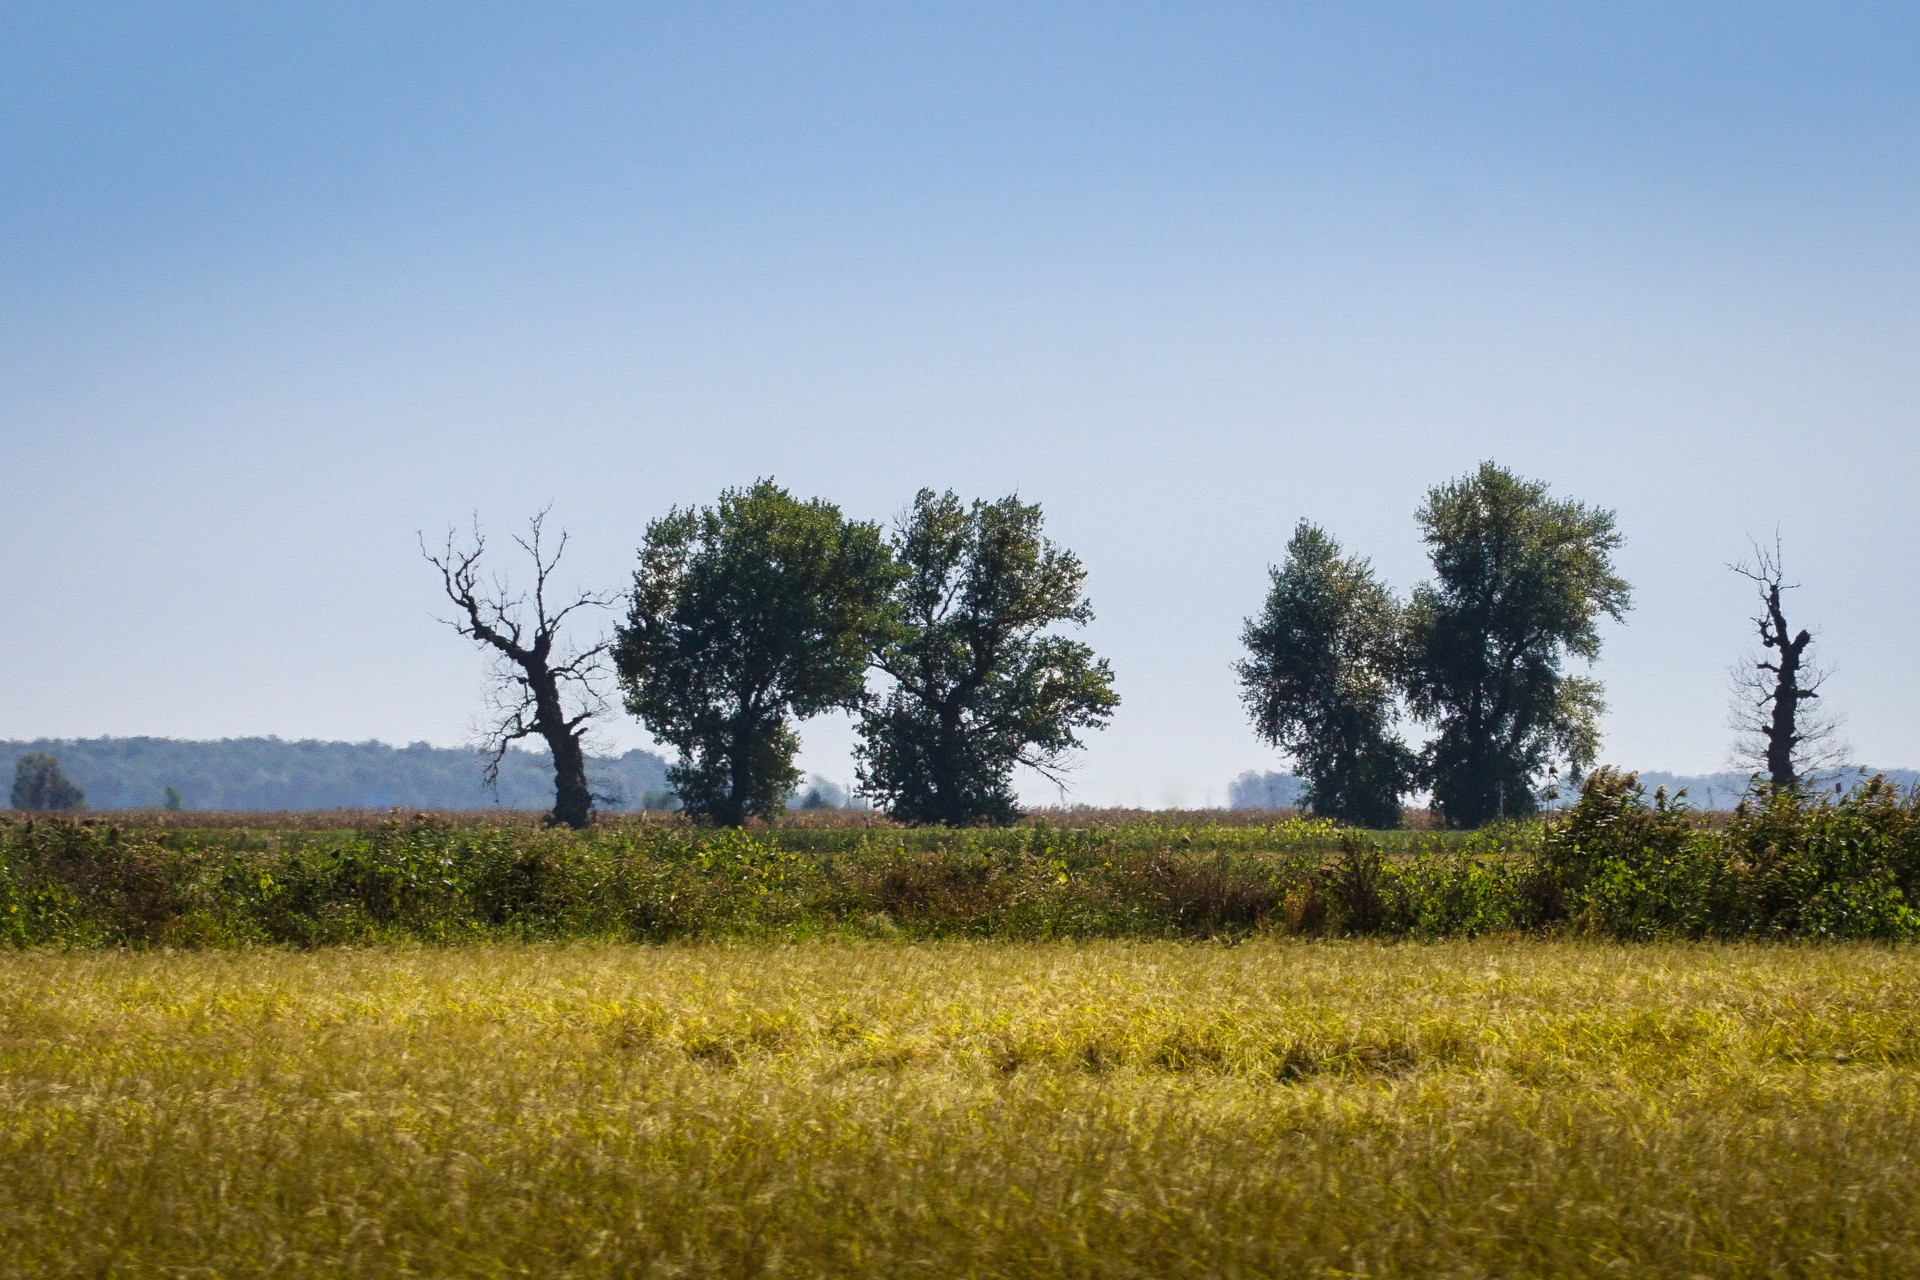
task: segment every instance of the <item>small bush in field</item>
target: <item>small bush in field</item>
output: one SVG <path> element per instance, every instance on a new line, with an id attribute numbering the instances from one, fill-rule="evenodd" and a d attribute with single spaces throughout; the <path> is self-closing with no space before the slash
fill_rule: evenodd
<path id="1" fill-rule="evenodd" d="M 1920 882 L 1920 801 L 1876 779 L 1837 802 L 1785 793 L 1762 794 L 1743 802 L 1723 828 L 1706 824 L 1679 799 L 1658 792 L 1650 804 L 1633 775 L 1600 769 L 1566 819 L 1548 830 L 1540 860 L 1561 911 L 1591 931 L 1623 938 L 1768 936 L 1818 938 L 1908 938 L 1920 933 L 1920 917 L 1913 909 Z"/>

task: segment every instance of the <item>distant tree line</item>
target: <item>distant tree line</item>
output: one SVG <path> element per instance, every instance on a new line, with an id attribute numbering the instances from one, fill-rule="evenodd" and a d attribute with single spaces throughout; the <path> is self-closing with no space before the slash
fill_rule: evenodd
<path id="1" fill-rule="evenodd" d="M 196 742 L 146 737 L 3 742 L 0 759 L 18 761 L 12 804 L 15 808 L 108 810 L 168 807 L 169 791 L 179 807 L 204 810 L 300 810 L 342 808 L 474 809 L 486 807 L 545 808 L 553 798 L 551 759 L 543 752 L 512 750 L 500 760 L 495 789 L 481 785 L 485 756 L 471 749 L 436 747 L 424 743 L 397 747 L 378 742 L 351 743 L 248 738 Z M 620 755 L 586 757 L 590 786 L 613 808 L 664 807 L 672 802 L 665 761 L 651 751 L 633 750 Z M 63 795 L 47 785 L 48 766 L 40 760 L 52 760 L 72 790 Z"/>

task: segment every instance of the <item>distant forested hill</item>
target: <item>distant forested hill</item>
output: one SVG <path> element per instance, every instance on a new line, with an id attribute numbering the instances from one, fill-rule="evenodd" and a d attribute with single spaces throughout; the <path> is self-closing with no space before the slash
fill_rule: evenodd
<path id="1" fill-rule="evenodd" d="M 422 742 L 401 748 L 374 741 L 357 743 L 251 738 L 198 741 L 139 737 L 0 742 L 0 785 L 10 785 L 16 760 L 30 751 L 55 755 L 65 775 L 85 790 L 88 809 L 92 810 L 161 807 L 168 787 L 177 788 L 187 809 L 282 810 L 403 807 L 420 809 L 547 808 L 553 804 L 553 778 L 547 753 L 510 750 L 501 767 L 497 795 L 481 786 L 484 756 L 470 749 L 432 747 Z M 667 790 L 664 760 L 652 753 L 634 749 L 620 756 L 589 758 L 589 776 L 596 789 L 618 799 L 608 807 L 640 808 L 650 793 L 657 798 Z"/>

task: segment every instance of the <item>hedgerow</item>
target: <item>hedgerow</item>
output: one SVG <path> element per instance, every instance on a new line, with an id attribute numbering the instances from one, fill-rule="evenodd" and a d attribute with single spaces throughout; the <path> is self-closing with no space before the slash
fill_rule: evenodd
<path id="1" fill-rule="evenodd" d="M 681 824 L 566 831 L 453 823 L 431 815 L 396 816 L 368 830 L 247 832 L 119 825 L 100 819 L 0 819 L 0 940 L 16 945 L 201 947 L 572 937 L 641 940 L 834 936 L 1013 939 L 1117 937 L 1215 938 L 1272 933 L 1432 938 L 1503 933 L 1582 934 L 1630 940 L 1704 938 L 1904 939 L 1920 933 L 1920 801 L 1878 779 L 1839 799 L 1757 795 L 1724 820 L 1700 814 L 1660 792 L 1649 799 L 1632 775 L 1600 770 L 1571 809 L 1545 821 L 1471 834 L 1378 835 L 1299 818 L 1261 827 L 1193 828 L 1142 822 L 1068 829 L 1044 823 L 997 830 L 707 829 Z"/>

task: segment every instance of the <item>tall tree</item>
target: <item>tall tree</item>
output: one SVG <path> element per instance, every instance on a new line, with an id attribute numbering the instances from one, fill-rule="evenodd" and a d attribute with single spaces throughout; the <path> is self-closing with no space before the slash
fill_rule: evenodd
<path id="1" fill-rule="evenodd" d="M 1733 752 L 1736 762 L 1765 773 L 1773 790 L 1798 791 L 1819 775 L 1832 773 L 1844 765 L 1849 750 L 1840 737 L 1837 717 L 1808 705 L 1818 700 L 1829 670 L 1814 663 L 1809 653 L 1814 636 L 1804 628 L 1795 633 L 1784 613 L 1783 594 L 1799 585 L 1785 582 L 1778 538 L 1771 550 L 1754 542 L 1752 559 L 1729 567 L 1756 585 L 1762 610 L 1754 619 L 1760 648 L 1736 664 L 1733 670 L 1734 697 L 1730 725 L 1739 735 Z"/>
<path id="2" fill-rule="evenodd" d="M 538 736 L 549 747 L 555 775 L 555 802 L 549 822 L 579 829 L 591 821 L 593 798 L 586 775 L 584 739 L 589 721 L 606 709 L 602 686 L 610 643 L 603 640 L 582 648 L 569 645 L 562 634 L 567 619 L 579 610 L 610 607 L 612 597 L 584 591 L 559 604 L 549 599 L 553 573 L 565 551 L 569 537 L 563 529 L 549 555 L 543 540 L 547 510 L 532 517 L 528 536 L 513 539 L 533 563 L 532 596 L 514 592 L 503 578 L 482 583 L 481 564 L 487 546 L 476 521 L 471 544 L 459 544 L 450 530 L 441 553 L 421 552 L 440 573 L 445 594 L 460 612 L 448 625 L 492 654 L 495 659 L 488 699 L 489 715 L 480 733 L 488 756 L 483 780 L 493 788 L 505 753 L 515 741 Z"/>
<path id="3" fill-rule="evenodd" d="M 680 755 L 668 775 L 688 811 L 700 818 L 734 826 L 752 816 L 779 815 L 799 779 L 793 720 L 861 702 L 869 653 L 885 624 L 895 572 L 878 524 L 850 522 L 830 502 L 798 500 L 768 479 L 745 490 L 728 490 L 711 509 L 673 511 L 649 526 L 633 580 L 626 625 L 618 630 L 615 658 L 628 709 Z"/>
<path id="4" fill-rule="evenodd" d="M 910 822 L 956 825 L 1008 821 L 1018 815 L 1013 773 L 1022 764 L 1057 782 L 1082 730 L 1103 727 L 1118 702 L 1109 666 L 1083 643 L 1048 632 L 1059 624 L 1083 625 L 1092 619 L 1092 607 L 1082 593 L 1086 573 L 1077 557 L 1044 536 L 1042 510 L 1013 496 L 965 505 L 953 494 L 922 489 L 899 524 L 892 545 L 900 571 L 894 622 L 874 660 L 893 685 L 863 711 L 856 754 L 862 788 L 895 816 Z"/>
<path id="5" fill-rule="evenodd" d="M 11 794 L 11 807 L 18 810 L 55 812 L 82 810 L 86 804 L 84 791 L 65 776 L 55 756 L 41 752 L 29 752 L 18 759 Z"/>
<path id="6" fill-rule="evenodd" d="M 1550 497 L 1546 485 L 1527 481 L 1489 462 L 1476 472 L 1432 490 L 1417 515 L 1435 572 L 1434 581 L 1415 590 L 1404 631 L 1410 708 L 1437 729 L 1421 763 L 1440 814 L 1455 825 L 1470 826 L 1536 809 L 1535 786 L 1549 767 L 1565 764 L 1576 778 L 1598 754 L 1598 716 L 1604 708 L 1599 682 L 1561 671 L 1569 655 L 1590 661 L 1599 656 L 1601 617 L 1621 619 L 1631 603 L 1629 585 L 1616 573 L 1612 557 L 1622 541 L 1612 512 Z"/>
<path id="7" fill-rule="evenodd" d="M 1256 730 L 1268 742 L 1291 755 L 1307 785 L 1306 802 L 1314 812 L 1358 825 L 1391 828 L 1401 821 L 1400 797 L 1408 787 L 1414 757 L 1394 730 L 1399 607 L 1364 558 L 1343 556 L 1337 542 L 1316 526 L 1302 520 L 1290 540 L 1285 564 L 1270 571 L 1270 588 L 1262 614 L 1248 620 L 1242 637 L 1249 656 L 1235 664 Z"/>

